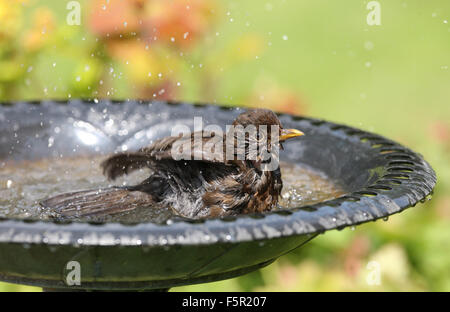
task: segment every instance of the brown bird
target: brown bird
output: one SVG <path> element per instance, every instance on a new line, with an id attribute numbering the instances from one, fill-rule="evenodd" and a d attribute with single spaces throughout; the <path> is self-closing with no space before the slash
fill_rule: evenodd
<path id="1" fill-rule="evenodd" d="M 170 136 L 158 140 L 151 145 L 135 152 L 115 154 L 104 161 L 101 165 L 106 176 L 111 180 L 141 168 L 150 168 L 151 176 L 136 186 L 114 187 L 98 190 L 81 191 L 59 195 L 42 201 L 41 206 L 50 209 L 63 218 L 73 218 L 89 216 L 102 216 L 120 213 L 143 207 L 150 209 L 156 204 L 168 205 L 176 215 L 188 218 L 206 218 L 269 211 L 277 204 L 282 188 L 281 172 L 278 163 L 278 151 L 285 140 L 303 135 L 301 131 L 294 129 L 284 129 L 278 118 L 272 111 L 265 109 L 251 109 L 238 116 L 226 134 L 204 130 L 183 136 Z"/>

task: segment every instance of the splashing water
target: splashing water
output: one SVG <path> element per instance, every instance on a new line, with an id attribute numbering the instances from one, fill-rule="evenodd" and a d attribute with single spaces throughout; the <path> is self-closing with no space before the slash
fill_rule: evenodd
<path id="1" fill-rule="evenodd" d="M 103 155 L 93 157 L 85 157 L 54 159 L 47 159 L 35 161 L 25 161 L 17 162 L 11 161 L 0 163 L 0 217 L 15 218 L 27 218 L 44 220 L 52 218 L 52 213 L 41 207 L 38 203 L 46 198 L 67 192 L 124 185 L 135 185 L 148 177 L 149 173 L 148 169 L 142 169 L 111 182 L 104 177 L 101 171 L 100 164 L 105 158 Z M 281 162 L 281 168 L 284 187 L 279 203 L 279 208 L 293 208 L 312 204 L 340 196 L 345 193 L 322 173 L 303 166 Z M 86 217 L 76 221 L 131 222 L 147 222 L 164 223 L 174 215 L 169 207 L 158 206 L 153 209 L 137 209 L 131 212 L 101 218 Z"/>

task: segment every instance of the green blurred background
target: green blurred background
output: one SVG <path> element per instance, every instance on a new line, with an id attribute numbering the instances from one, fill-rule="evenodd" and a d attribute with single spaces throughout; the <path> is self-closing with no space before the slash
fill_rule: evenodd
<path id="1" fill-rule="evenodd" d="M 367 15 L 375 11 L 367 8 L 368 1 L 278 0 L 225 1 L 201 0 L 102 0 L 80 1 L 80 25 L 76 25 L 76 7 L 67 8 L 68 1 L 0 0 L 0 100 L 14 100 L 86 98 L 158 98 L 270 108 L 275 110 L 312 116 L 351 125 L 389 137 L 424 155 L 437 172 L 438 182 L 432 200 L 383 221 L 326 233 L 261 270 L 238 278 L 214 283 L 174 288 L 174 291 L 450 291 L 450 0 L 379 0 L 381 25 L 368 25 Z M 39 288 L 0 283 L 0 291 L 33 291 Z M 370 283 L 375 260 L 382 276 L 378 283 Z"/>

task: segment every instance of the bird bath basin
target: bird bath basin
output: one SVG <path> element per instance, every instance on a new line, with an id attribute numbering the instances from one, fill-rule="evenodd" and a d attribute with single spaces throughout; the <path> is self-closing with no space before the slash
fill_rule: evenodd
<path id="1" fill-rule="evenodd" d="M 320 120 L 279 114 L 283 127 L 301 129 L 306 135 L 300 140 L 287 143 L 280 155 L 285 164 L 301 165 L 325 176 L 340 190 L 332 196 L 306 203 L 300 207 L 281 208 L 265 214 L 190 221 L 167 218 L 159 222 L 111 220 L 103 222 L 85 220 L 61 221 L 51 219 L 35 205 L 29 204 L 25 200 L 46 198 L 40 182 L 50 184 L 45 175 L 49 168 L 63 159 L 76 159 L 80 157 L 100 158 L 119 150 L 134 150 L 149 144 L 151 140 L 169 135 L 173 126 L 180 123 L 192 126 L 194 116 L 202 116 L 205 124 L 228 125 L 242 110 L 209 105 L 138 101 L 90 101 L 73 100 L 68 102 L 43 101 L 39 102 L 17 102 L 0 106 L 0 218 L 0 280 L 55 289 L 90 290 L 141 290 L 166 289 L 175 286 L 214 281 L 238 276 L 268 265 L 282 255 L 304 244 L 323 231 L 343 228 L 386 217 L 415 205 L 431 193 L 436 181 L 435 173 L 426 161 L 419 155 L 389 139 L 353 128 Z M 31 175 L 35 182 L 17 188 L 14 172 Z M 76 186 L 70 184 L 70 179 L 63 180 L 54 191 L 73 191 Z M 69 276 L 73 277 L 74 263 L 78 264 L 80 281 L 73 283 Z M 12 170 L 11 177 L 5 178 L 6 170 Z M 85 161 L 70 167 L 87 166 Z"/>

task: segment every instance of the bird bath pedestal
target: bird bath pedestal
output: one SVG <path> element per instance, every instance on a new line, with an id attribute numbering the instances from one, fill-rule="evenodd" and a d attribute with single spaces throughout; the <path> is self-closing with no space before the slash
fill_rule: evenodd
<path id="1" fill-rule="evenodd" d="M 421 156 L 395 142 L 375 134 L 321 120 L 280 114 L 279 117 L 285 128 L 300 128 L 306 135 L 297 143 L 287 144 L 281 156 L 284 161 L 303 164 L 321 171 L 338 183 L 347 192 L 344 196 L 305 207 L 275 211 L 271 213 L 195 221 L 176 221 L 165 224 L 143 223 L 136 224 L 68 222 L 0 217 L 0 280 L 52 289 L 81 290 L 152 290 L 232 278 L 266 266 L 284 254 L 306 243 L 320 233 L 383 218 L 413 206 L 431 193 L 436 181 L 435 172 Z M 69 102 L 44 101 L 32 103 L 18 102 L 0 106 L 0 162 L 12 160 L 31 160 L 54 157 L 103 153 L 107 155 L 123 145 L 132 150 L 148 144 L 150 140 L 168 135 L 176 123 L 192 125 L 194 116 L 202 116 L 205 123 L 224 125 L 230 123 L 242 110 L 215 106 L 178 103 L 135 101 L 114 102 L 108 101 L 93 102 L 73 100 Z"/>

